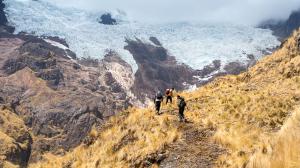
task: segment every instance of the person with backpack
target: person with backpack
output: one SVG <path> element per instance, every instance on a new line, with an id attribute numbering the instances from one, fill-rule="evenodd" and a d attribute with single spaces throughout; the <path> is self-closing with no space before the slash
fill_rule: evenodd
<path id="1" fill-rule="evenodd" d="M 185 99 L 182 97 L 178 95 L 177 98 L 177 103 L 179 110 L 179 121 L 181 122 L 185 122 L 184 112 L 186 105 Z"/>
<path id="2" fill-rule="evenodd" d="M 174 88 L 171 89 L 167 89 L 165 93 L 166 97 L 166 104 L 168 104 L 169 100 L 172 105 L 172 100 Z"/>
<path id="3" fill-rule="evenodd" d="M 158 91 L 155 96 L 154 101 L 156 112 L 156 114 L 160 115 L 161 102 L 163 102 L 163 94 L 159 91 Z"/>

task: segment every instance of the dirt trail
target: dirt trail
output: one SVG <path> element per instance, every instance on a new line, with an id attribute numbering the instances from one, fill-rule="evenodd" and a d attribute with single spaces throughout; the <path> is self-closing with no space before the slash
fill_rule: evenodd
<path id="1" fill-rule="evenodd" d="M 165 168 L 209 168 L 214 166 L 215 162 L 219 156 L 225 152 L 220 146 L 214 143 L 209 138 L 214 134 L 215 130 L 213 129 L 208 129 L 197 125 L 191 122 L 183 123 L 178 123 L 179 129 L 183 134 L 182 140 L 179 141 L 171 145 L 168 149 L 168 157 L 161 162 L 160 167 Z"/>

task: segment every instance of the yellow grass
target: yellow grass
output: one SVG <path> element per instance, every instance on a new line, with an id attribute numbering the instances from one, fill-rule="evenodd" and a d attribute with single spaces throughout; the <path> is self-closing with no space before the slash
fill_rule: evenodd
<path id="1" fill-rule="evenodd" d="M 8 168 L 12 168 L 19 167 L 7 161 L 6 160 L 6 156 L 18 148 L 18 146 L 26 148 L 26 147 L 29 142 L 23 142 L 23 144 L 17 141 L 18 138 L 27 132 L 27 129 L 22 119 L 21 119 L 9 109 L 6 108 L 2 106 L 0 108 L 0 161 L 0 167 Z"/>
<path id="2" fill-rule="evenodd" d="M 102 130 L 103 132 L 96 133 L 94 129 L 91 133 L 93 137 L 97 136 L 97 140 L 93 144 L 88 147 L 84 145 L 77 148 L 72 152 L 63 157 L 57 157 L 50 154 L 46 156 L 47 159 L 45 163 L 41 164 L 34 164 L 30 167 L 50 168 L 51 167 L 63 167 L 67 165 L 74 167 L 121 167 L 140 166 L 148 155 L 154 154 L 158 151 L 163 150 L 167 145 L 177 140 L 180 136 L 176 126 L 172 124 L 173 116 L 166 115 L 157 117 L 153 111 L 146 109 L 130 109 L 130 114 L 128 111 L 123 113 L 122 115 L 111 118 L 106 128 Z"/>
<path id="3" fill-rule="evenodd" d="M 269 168 L 300 168 L 300 108 L 298 108 L 293 115 L 286 123 L 281 129 L 280 131 L 273 136 L 270 137 L 269 142 L 262 147 L 261 150 L 257 151 L 255 155 L 251 157 L 250 162 L 248 165 L 248 168 L 262 168 L 260 167 Z"/>

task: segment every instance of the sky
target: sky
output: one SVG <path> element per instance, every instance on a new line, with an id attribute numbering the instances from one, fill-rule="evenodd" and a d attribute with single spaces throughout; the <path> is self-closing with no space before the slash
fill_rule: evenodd
<path id="1" fill-rule="evenodd" d="M 134 20 L 148 22 L 183 22 L 187 21 L 200 22 L 227 22 L 240 24 L 255 25 L 265 20 L 272 19 L 286 19 L 292 11 L 300 9 L 300 0 L 46 0 L 61 6 L 73 7 L 91 11 L 110 11 L 118 9 L 126 12 L 129 19 Z"/>

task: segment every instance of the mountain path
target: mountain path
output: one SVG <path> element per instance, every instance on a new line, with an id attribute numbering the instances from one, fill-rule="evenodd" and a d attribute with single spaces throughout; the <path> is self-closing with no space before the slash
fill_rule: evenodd
<path id="1" fill-rule="evenodd" d="M 180 123 L 178 120 L 178 128 L 183 134 L 182 139 L 170 145 L 167 150 L 169 154 L 168 153 L 168 157 L 161 162 L 159 167 L 164 168 L 209 168 L 213 167 L 218 157 L 226 152 L 225 149 L 223 149 L 218 145 L 211 141 L 210 139 L 214 134 L 215 130 L 212 128 L 205 128 L 200 125 L 196 125 L 195 123 L 188 121 L 185 123 Z M 174 114 L 174 112 L 171 113 Z"/>

